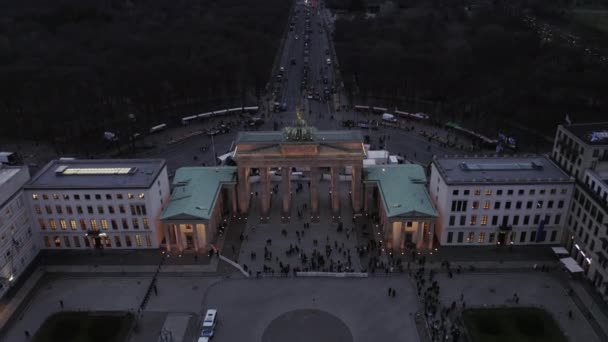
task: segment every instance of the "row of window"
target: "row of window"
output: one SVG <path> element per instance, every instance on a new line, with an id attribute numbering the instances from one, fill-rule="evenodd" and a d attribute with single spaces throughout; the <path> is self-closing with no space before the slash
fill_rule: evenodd
<path id="1" fill-rule="evenodd" d="M 130 204 L 130 211 L 131 215 L 136 216 L 147 215 L 146 205 L 141 204 Z M 117 209 L 112 205 L 107 205 L 107 210 L 109 214 L 114 214 L 117 212 L 121 214 L 125 214 L 126 210 L 125 205 L 119 204 Z M 96 209 L 97 214 L 105 214 L 106 207 L 102 205 L 98 205 Z M 63 206 L 59 205 L 55 205 L 55 214 L 64 214 Z M 73 206 L 65 205 L 65 212 L 70 215 L 74 214 Z M 45 212 L 50 215 L 53 214 L 53 209 L 51 205 L 45 205 Z M 95 214 L 94 206 L 86 206 L 86 210 L 87 214 Z M 35 212 L 40 215 L 43 213 L 41 206 L 35 204 L 34 208 Z M 77 214 L 84 214 L 84 208 L 79 205 L 75 207 Z"/>
<path id="2" fill-rule="evenodd" d="M 596 207 L 589 198 L 586 197 L 583 193 L 578 191 L 578 189 L 575 189 L 574 196 L 574 201 L 578 203 L 591 217 L 593 219 L 597 220 L 600 224 L 603 223 L 604 215 L 601 210 Z M 580 215 L 580 207 L 578 212 L 577 217 L 581 216 Z M 572 207 L 572 211 L 574 211 L 574 204 Z"/>
<path id="3" fill-rule="evenodd" d="M 58 248 L 72 248 L 70 247 L 79 248 L 82 246 L 90 248 L 94 246 L 94 239 L 86 236 L 63 236 L 63 240 L 60 236 L 49 237 L 51 236 L 43 236 L 45 247 L 49 248 L 53 247 Z M 103 246 L 107 248 L 116 247 L 123 247 L 123 237 L 119 235 L 115 235 L 113 239 L 110 236 L 100 237 L 100 241 Z M 124 235 L 124 247 L 143 247 L 143 242 L 142 235 L 136 234 L 133 239 L 130 235 Z M 146 247 L 152 247 L 151 235 L 144 235 L 145 239 Z"/>
<path id="4" fill-rule="evenodd" d="M 61 195 L 57 194 L 52 194 L 51 197 L 55 200 L 63 199 L 64 200 L 70 200 L 70 194 L 64 194 Z M 36 194 L 32 194 L 32 200 L 39 200 L 41 196 L 42 200 L 49 200 L 49 194 L 44 194 L 40 195 L 35 193 Z M 93 197 L 89 194 L 84 194 L 82 197 L 86 200 L 91 200 Z M 80 200 L 82 195 L 78 194 L 73 194 L 72 197 L 75 200 Z M 102 195 L 100 194 L 93 194 L 95 200 L 102 200 Z M 127 193 L 126 196 L 129 199 L 133 199 L 136 197 L 133 193 Z M 105 200 L 112 200 L 113 198 L 112 194 L 105 194 Z M 123 199 L 123 194 L 116 194 L 116 199 L 121 200 Z M 144 199 L 146 194 L 140 193 L 137 197 L 140 199 Z"/>
<path id="5" fill-rule="evenodd" d="M 467 210 L 468 200 L 454 200 L 451 204 L 451 212 L 463 212 Z M 479 209 L 481 204 L 482 209 L 490 209 L 492 206 L 489 200 L 481 201 L 471 201 L 471 209 Z M 534 201 L 526 201 L 526 209 L 541 209 L 545 206 L 545 201 L 541 200 L 537 200 L 535 204 Z M 493 205 L 493 209 L 501 209 L 502 203 L 501 201 L 495 201 Z M 548 200 L 546 206 L 547 209 L 552 209 L 554 206 L 554 200 Z M 504 204 L 504 209 L 512 209 L 512 202 L 507 200 Z M 515 201 L 515 209 L 522 209 L 523 203 L 522 201 Z M 559 200 L 557 204 L 557 208 L 560 209 L 564 207 L 564 200 Z"/>
<path id="6" fill-rule="evenodd" d="M 503 215 L 501 220 L 498 215 L 493 215 L 491 218 L 491 226 L 498 226 L 499 218 L 501 221 L 500 226 L 507 226 L 511 225 L 516 226 L 520 224 L 520 215 Z M 483 226 L 489 225 L 488 224 L 489 215 L 469 215 L 468 225 L 473 226 L 479 224 Z M 524 215 L 522 221 L 522 225 L 529 225 L 532 217 L 532 224 L 537 226 L 541 221 L 541 214 L 537 214 L 533 216 L 529 215 Z M 467 215 L 460 215 L 458 223 L 459 226 L 463 226 L 467 225 Z M 456 226 L 456 216 L 450 215 L 448 225 L 449 227 Z M 559 225 L 561 221 L 561 214 L 558 214 L 553 217 L 553 225 Z M 542 219 L 545 224 L 551 224 L 551 214 L 546 214 Z"/>
<path id="7" fill-rule="evenodd" d="M 51 230 L 57 230 L 59 226 L 63 230 L 67 230 L 69 225 L 70 230 L 76 230 L 79 228 L 84 231 L 89 229 L 98 230 L 101 225 L 102 230 L 107 230 L 110 226 L 114 230 L 119 229 L 119 221 L 121 227 L 126 230 L 131 228 L 136 229 L 140 229 L 140 223 L 138 218 L 133 218 L 130 220 L 123 217 L 120 221 L 116 219 L 106 220 L 108 219 L 100 219 L 99 222 L 95 219 L 91 219 L 88 221 L 85 219 L 68 219 L 70 220 L 62 219 L 57 220 L 53 219 L 49 219 L 48 222 L 44 219 L 39 219 L 38 222 L 41 230 L 47 230 L 48 227 Z M 149 220 L 143 217 L 142 222 L 143 229 L 150 229 Z"/>
<path id="8" fill-rule="evenodd" d="M 512 243 L 515 241 L 519 241 L 519 243 L 534 242 L 544 242 L 546 238 L 546 232 L 542 232 L 537 238 L 537 231 L 535 230 L 529 232 L 530 234 L 526 231 L 519 232 L 519 237 L 517 237 L 518 232 L 511 232 L 505 239 L 504 243 Z M 467 232 L 466 239 L 466 243 L 471 243 L 475 242 L 480 243 L 493 243 L 498 242 L 496 232 L 490 232 L 486 241 L 486 232 Z M 448 232 L 447 237 L 447 243 L 463 243 L 465 240 L 465 232 L 456 232 L 456 241 L 454 241 L 454 232 Z M 552 230 L 550 234 L 550 242 L 555 242 L 557 235 L 557 230 Z"/>
<path id="9" fill-rule="evenodd" d="M 484 189 L 483 194 L 489 196 L 493 195 L 493 189 Z M 476 196 L 480 196 L 482 193 L 482 189 L 475 189 L 472 193 Z M 515 189 L 507 189 L 506 194 L 510 196 L 515 194 Z M 456 196 L 460 194 L 460 190 L 455 188 L 452 192 L 452 195 Z M 471 191 L 472 190 L 466 189 L 462 191 L 464 196 L 470 195 Z M 557 194 L 557 188 L 553 188 L 548 191 L 552 195 Z M 499 196 L 503 195 L 504 190 L 501 189 L 496 190 L 496 195 Z M 531 195 L 536 195 L 536 189 L 529 189 L 528 194 Z M 538 192 L 541 196 L 542 195 L 546 194 L 546 189 L 539 189 Z M 525 195 L 525 190 L 520 188 L 518 191 L 518 195 Z M 562 194 L 567 194 L 567 188 L 562 188 L 560 192 Z"/>

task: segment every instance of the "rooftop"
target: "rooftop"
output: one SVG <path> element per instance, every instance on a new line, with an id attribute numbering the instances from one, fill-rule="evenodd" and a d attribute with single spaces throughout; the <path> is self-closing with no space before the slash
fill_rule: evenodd
<path id="1" fill-rule="evenodd" d="M 222 184 L 236 184 L 236 167 L 182 167 L 177 170 L 173 182 L 174 188 L 170 199 L 170 203 L 161 215 L 161 220 L 182 219 L 209 219 L 211 215 L 220 191 Z"/>
<path id="2" fill-rule="evenodd" d="M 592 145 L 608 145 L 608 122 L 599 122 L 597 123 L 583 123 L 579 124 L 563 125 L 563 128 L 579 138 L 580 139 L 587 144 Z"/>
<path id="3" fill-rule="evenodd" d="M 381 194 L 388 217 L 399 216 L 426 216 L 437 217 L 438 214 L 432 203 L 426 184 L 427 180 L 423 166 L 413 164 L 398 164 L 396 165 L 385 165 L 369 166 L 365 168 L 365 182 L 375 182 L 378 186 L 379 193 Z"/>
<path id="4" fill-rule="evenodd" d="M 23 166 L 6 166 L 0 165 L 0 207 L 24 186 L 23 185 L 30 179 L 29 172 L 28 168 Z"/>
<path id="5" fill-rule="evenodd" d="M 572 182 L 569 175 L 562 170 L 547 157 L 540 155 L 531 155 L 529 156 L 455 156 L 435 157 L 433 162 L 445 182 L 452 185 L 463 184 L 510 184 L 533 183 L 555 183 Z"/>
<path id="6" fill-rule="evenodd" d="M 165 160 L 157 159 L 102 159 L 98 160 L 86 159 L 76 159 L 72 160 L 54 160 L 50 162 L 25 186 L 29 189 L 93 189 L 136 188 L 150 188 L 166 164 Z"/>
<path id="7" fill-rule="evenodd" d="M 314 129 L 312 131 L 312 140 L 308 140 L 304 142 L 349 142 L 353 141 L 360 142 L 363 140 L 360 130 L 321 131 Z M 263 131 L 261 132 L 240 132 L 237 137 L 237 143 L 277 143 L 290 142 L 285 136 L 284 132 L 280 131 Z"/>

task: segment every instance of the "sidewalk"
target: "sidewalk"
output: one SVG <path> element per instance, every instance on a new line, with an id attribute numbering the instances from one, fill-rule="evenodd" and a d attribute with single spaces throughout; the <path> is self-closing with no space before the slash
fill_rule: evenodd
<path id="1" fill-rule="evenodd" d="M 5 327 L 10 320 L 11 320 L 18 310 L 22 304 L 26 302 L 30 298 L 29 295 L 36 286 L 42 277 L 43 277 L 45 273 L 40 267 L 36 269 L 24 283 L 22 287 L 18 290 L 17 294 L 1 309 L 0 314 L 0 337 L 4 333 Z"/>

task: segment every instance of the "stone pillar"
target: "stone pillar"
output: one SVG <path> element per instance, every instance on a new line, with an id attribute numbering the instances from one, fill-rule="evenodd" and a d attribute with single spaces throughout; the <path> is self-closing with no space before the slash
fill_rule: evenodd
<path id="1" fill-rule="evenodd" d="M 433 243 L 435 231 L 435 223 L 431 222 L 429 222 L 429 230 L 430 234 L 428 234 L 429 236 L 428 248 L 431 249 L 433 248 Z"/>
<path id="2" fill-rule="evenodd" d="M 332 210 L 334 214 L 338 214 L 340 212 L 339 183 L 339 169 L 336 167 L 332 167 L 331 170 L 331 194 Z"/>
<path id="3" fill-rule="evenodd" d="M 239 212 L 242 214 L 247 214 L 249 207 L 249 203 L 251 194 L 249 180 L 249 175 L 250 169 L 247 167 L 238 167 L 238 194 L 239 202 L 238 200 Z"/>
<path id="4" fill-rule="evenodd" d="M 176 238 L 177 245 L 179 252 L 182 252 L 184 248 L 183 246 L 182 239 L 181 225 L 180 224 L 176 224 L 175 226 L 175 230 Z"/>
<path id="5" fill-rule="evenodd" d="M 170 224 L 163 224 L 164 234 L 165 239 L 166 243 L 166 248 L 169 252 L 171 249 L 171 239 L 170 228 Z"/>
<path id="6" fill-rule="evenodd" d="M 192 226 L 194 245 L 195 252 L 198 253 L 199 251 L 199 246 L 198 231 L 197 226 L 194 222 L 192 225 Z"/>
<path id="7" fill-rule="evenodd" d="M 310 201 L 311 216 L 316 219 L 319 214 L 319 199 L 318 190 L 320 173 L 320 169 L 316 167 L 311 167 L 310 172 Z"/>
<path id="8" fill-rule="evenodd" d="M 424 236 L 423 221 L 420 221 L 416 222 L 418 226 L 417 227 L 417 236 L 416 245 L 417 249 L 421 249 L 423 247 L 423 243 L 424 239 L 423 238 Z"/>
<path id="9" fill-rule="evenodd" d="M 351 192 L 351 198 L 353 210 L 354 213 L 357 213 L 361 211 L 361 187 L 362 167 L 359 165 L 353 165 L 352 168 Z"/>
<path id="10" fill-rule="evenodd" d="M 233 214 L 237 214 L 238 212 L 238 200 L 237 189 L 236 185 L 234 186 L 233 186 L 231 190 L 231 194 L 232 210 Z"/>
<path id="11" fill-rule="evenodd" d="M 268 167 L 261 167 L 260 170 L 260 215 L 262 219 L 263 219 L 269 216 L 270 204 L 271 195 L 270 194 L 270 184 L 269 171 Z"/>
<path id="12" fill-rule="evenodd" d="M 401 249 L 402 241 L 402 234 L 403 224 L 401 221 L 393 222 L 389 221 L 390 227 L 391 225 L 392 245 L 392 251 L 397 251 L 400 247 Z M 398 228 L 397 230 L 395 226 L 396 222 L 398 224 Z"/>
<path id="13" fill-rule="evenodd" d="M 282 167 L 281 171 L 282 183 L 282 209 L 283 215 L 287 217 L 290 216 L 291 194 L 291 167 L 290 166 L 286 167 Z"/>

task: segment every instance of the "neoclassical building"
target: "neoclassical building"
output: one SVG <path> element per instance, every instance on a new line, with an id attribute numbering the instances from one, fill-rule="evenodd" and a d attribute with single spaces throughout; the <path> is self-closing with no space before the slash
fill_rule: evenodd
<path id="1" fill-rule="evenodd" d="M 295 210 L 292 206 L 294 194 L 293 183 L 305 179 L 309 186 L 310 220 L 320 222 L 319 184 L 324 175 L 329 177 L 329 190 L 332 222 L 351 220 L 341 217 L 340 188 L 344 185 L 348 186 L 349 204 L 355 214 L 372 214 L 378 217 L 381 238 L 386 247 L 393 250 L 402 250 L 409 247 L 431 248 L 434 235 L 434 227 L 437 213 L 428 194 L 424 169 L 418 165 L 387 165 L 364 168 L 363 164 L 366 154 L 360 131 L 320 131 L 308 126 L 300 117 L 294 125 L 282 131 L 242 132 L 237 137 L 234 157 L 237 167 L 189 167 L 178 169 L 173 184 L 173 190 L 169 204 L 162 215 L 165 246 L 171 250 L 184 250 L 205 251 L 217 240 L 219 228 L 228 224 L 230 219 L 247 215 L 253 207 L 253 201 L 259 201 L 257 206 L 262 224 L 270 219 L 273 190 L 279 196 L 281 223 L 289 223 Z M 251 190 L 253 181 L 259 183 L 255 191 Z M 280 184 L 272 185 L 273 180 Z"/>

